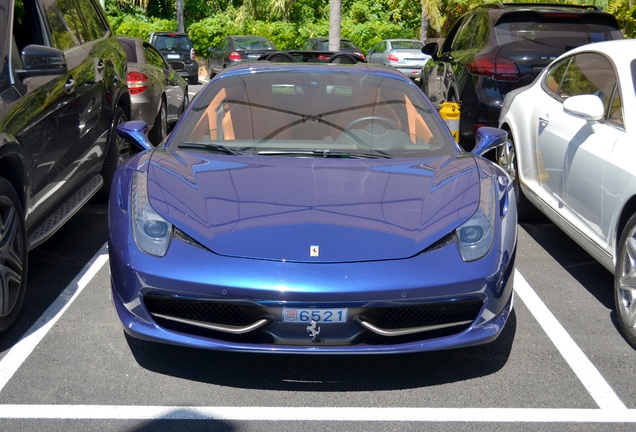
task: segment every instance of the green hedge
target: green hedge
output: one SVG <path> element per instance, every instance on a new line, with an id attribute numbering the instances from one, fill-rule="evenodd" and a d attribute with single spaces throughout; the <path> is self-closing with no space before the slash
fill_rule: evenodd
<path id="1" fill-rule="evenodd" d="M 249 20 L 239 24 L 235 13 L 228 12 L 191 24 L 187 31 L 199 56 L 206 56 L 209 48 L 219 45 L 227 35 L 252 34 L 264 36 L 271 40 L 278 50 L 286 50 L 299 49 L 307 38 L 317 36 L 328 36 L 329 24 L 326 20 L 315 22 L 298 24 Z M 342 21 L 341 37 L 350 39 L 365 53 L 381 40 L 388 38 L 415 38 L 416 29 L 405 29 L 399 25 L 388 22 L 367 22 L 361 23 L 346 19 Z M 143 19 L 126 16 L 124 17 L 109 17 L 112 28 L 116 34 L 147 39 L 150 32 L 157 31 L 174 31 L 178 28 L 175 20 L 155 19 Z"/>

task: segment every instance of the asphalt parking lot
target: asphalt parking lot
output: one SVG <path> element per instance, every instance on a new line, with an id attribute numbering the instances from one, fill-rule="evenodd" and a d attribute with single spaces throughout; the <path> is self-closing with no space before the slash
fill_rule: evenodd
<path id="1" fill-rule="evenodd" d="M 0 430 L 228 430 L 434 430 L 633 430 L 636 419 L 634 379 L 636 354 L 622 339 L 613 320 L 610 275 L 550 224 L 521 226 L 517 263 L 515 311 L 501 337 L 488 346 L 404 356 L 276 356 L 210 352 L 140 342 L 126 337 L 110 302 L 106 242 L 106 207 L 90 204 L 52 239 L 33 252 L 27 311 L 12 331 L 2 337 L 0 365 Z"/>
<path id="2" fill-rule="evenodd" d="M 252 355 L 197 350 L 140 342 L 126 336 L 110 302 L 106 205 L 90 203 L 53 237 L 31 253 L 26 308 L 16 325 L 0 338 L 0 430 L 42 431 L 178 431 L 189 430 L 242 431 L 342 430 L 351 431 L 492 431 L 632 431 L 636 422 L 636 352 L 622 339 L 613 313 L 612 276 L 550 223 L 522 225 L 519 231 L 514 311 L 502 335 L 491 344 L 474 348 L 407 355 L 367 356 L 298 356 Z"/>

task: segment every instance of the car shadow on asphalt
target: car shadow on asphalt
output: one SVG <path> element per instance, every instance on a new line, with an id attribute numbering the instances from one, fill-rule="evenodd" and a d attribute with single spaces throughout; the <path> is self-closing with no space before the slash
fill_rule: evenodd
<path id="1" fill-rule="evenodd" d="M 533 223 L 523 223 L 522 227 L 553 259 L 606 308 L 611 311 L 610 316 L 611 321 L 617 331 L 621 333 L 620 326 L 616 314 L 613 294 L 614 286 L 613 275 L 555 225 L 548 221 Z"/>
<path id="2" fill-rule="evenodd" d="M 199 382 L 239 388 L 316 392 L 397 390 L 433 386 L 472 379 L 496 373 L 506 364 L 510 355 L 516 328 L 516 314 L 513 310 L 503 331 L 495 341 L 485 345 L 451 350 L 406 354 L 372 355 L 309 355 L 263 354 L 224 352 L 172 346 L 139 340 L 126 335 L 127 341 L 133 355 L 140 366 L 153 372 Z"/>

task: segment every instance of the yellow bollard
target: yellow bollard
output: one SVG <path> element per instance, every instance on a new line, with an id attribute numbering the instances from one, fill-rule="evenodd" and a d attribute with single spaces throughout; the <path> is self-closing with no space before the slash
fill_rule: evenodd
<path id="1" fill-rule="evenodd" d="M 460 110 L 460 105 L 455 102 L 443 102 L 440 106 L 439 112 L 442 118 L 447 125 L 452 135 L 456 142 L 459 142 L 459 132 Z"/>

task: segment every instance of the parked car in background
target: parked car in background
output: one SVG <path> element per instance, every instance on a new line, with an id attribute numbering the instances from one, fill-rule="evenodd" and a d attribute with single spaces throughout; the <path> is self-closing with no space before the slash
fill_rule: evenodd
<path id="1" fill-rule="evenodd" d="M 150 34 L 150 42 L 164 57 L 169 63 L 176 62 L 180 62 L 173 66 L 177 73 L 186 79 L 190 84 L 194 85 L 199 83 L 198 70 L 199 68 L 196 60 L 195 51 L 192 42 L 187 34 L 176 32 L 154 32 Z M 186 68 L 179 68 L 182 63 Z"/>
<path id="2" fill-rule="evenodd" d="M 430 57 L 432 56 L 422 53 L 423 44 L 420 40 L 400 39 L 388 39 L 380 42 L 373 48 L 367 52 L 367 62 L 393 67 L 397 69 L 413 80 L 419 80 L 422 69 Z"/>
<path id="3" fill-rule="evenodd" d="M 208 74 L 211 79 L 218 73 L 229 66 L 240 63 L 254 61 L 258 60 L 261 55 L 276 51 L 275 46 L 266 37 L 251 35 L 238 35 L 234 36 L 226 36 L 220 46 L 210 49 L 207 59 Z"/>
<path id="4" fill-rule="evenodd" d="M 561 54 L 575 47 L 589 43 L 623 38 L 614 15 L 604 12 L 593 6 L 586 6 L 535 4 L 504 4 L 500 3 L 476 7 L 458 20 L 451 29 L 441 47 L 436 43 L 426 44 L 424 52 L 433 56 L 423 68 L 420 84 L 422 89 L 434 104 L 438 105 L 445 101 L 461 103 L 460 132 L 460 144 L 470 150 L 475 132 L 481 126 L 497 126 L 501 104 L 505 95 L 511 90 L 531 83 L 544 67 Z"/>
<path id="5" fill-rule="evenodd" d="M 591 44 L 571 50 L 550 65 L 531 86 L 509 92 L 504 101 L 500 118 L 501 127 L 509 131 L 509 142 L 498 151 L 498 161 L 509 173 L 515 185 L 520 220 L 532 219 L 538 211 L 546 215 L 567 234 L 610 271 L 614 273 L 616 315 L 627 341 L 636 349 L 636 228 L 636 146 L 636 39 Z"/>
<path id="6" fill-rule="evenodd" d="M 492 342 L 501 332 L 512 309 L 517 223 L 514 196 L 509 176 L 500 167 L 477 155 L 505 142 L 506 132 L 493 128 L 482 128 L 474 154 L 461 152 L 438 113 L 414 83 L 398 71 L 370 64 L 276 63 L 261 61 L 227 68 L 201 90 L 162 147 L 153 149 L 145 140 L 141 121 L 120 126 L 119 132 L 148 150 L 120 167 L 109 207 L 109 248 L 113 304 L 127 333 L 146 340 L 216 350 L 270 353 L 340 354 L 403 353 L 469 346 Z"/>
<path id="7" fill-rule="evenodd" d="M 136 38 L 119 36 L 118 39 L 126 54 L 128 65 L 127 82 L 131 97 L 131 111 L 133 119 L 142 120 L 149 125 L 149 138 L 155 145 L 160 143 L 167 136 L 168 126 L 175 123 L 184 111 L 189 102 L 188 85 L 184 78 L 178 75 L 159 52 L 149 42 Z"/>
<path id="8" fill-rule="evenodd" d="M 301 47 L 301 51 L 329 51 L 329 37 L 313 37 L 306 40 Z M 361 49 L 360 49 L 350 40 L 345 38 L 340 40 L 340 47 L 339 52 L 351 53 L 359 57 L 363 60 L 365 60 L 365 56 Z M 325 60 L 329 60 L 328 56 Z"/>
<path id="9" fill-rule="evenodd" d="M 93 0 L 69 0 L 63 3 L 37 0 L 0 0 L 0 186 L 0 332 L 6 331 L 16 320 L 25 298 L 28 268 L 28 252 L 48 239 L 93 196 L 108 198 L 115 168 L 130 154 L 130 145 L 114 133 L 114 127 L 130 119 L 130 97 L 126 82 L 126 57 L 98 3 Z"/>

